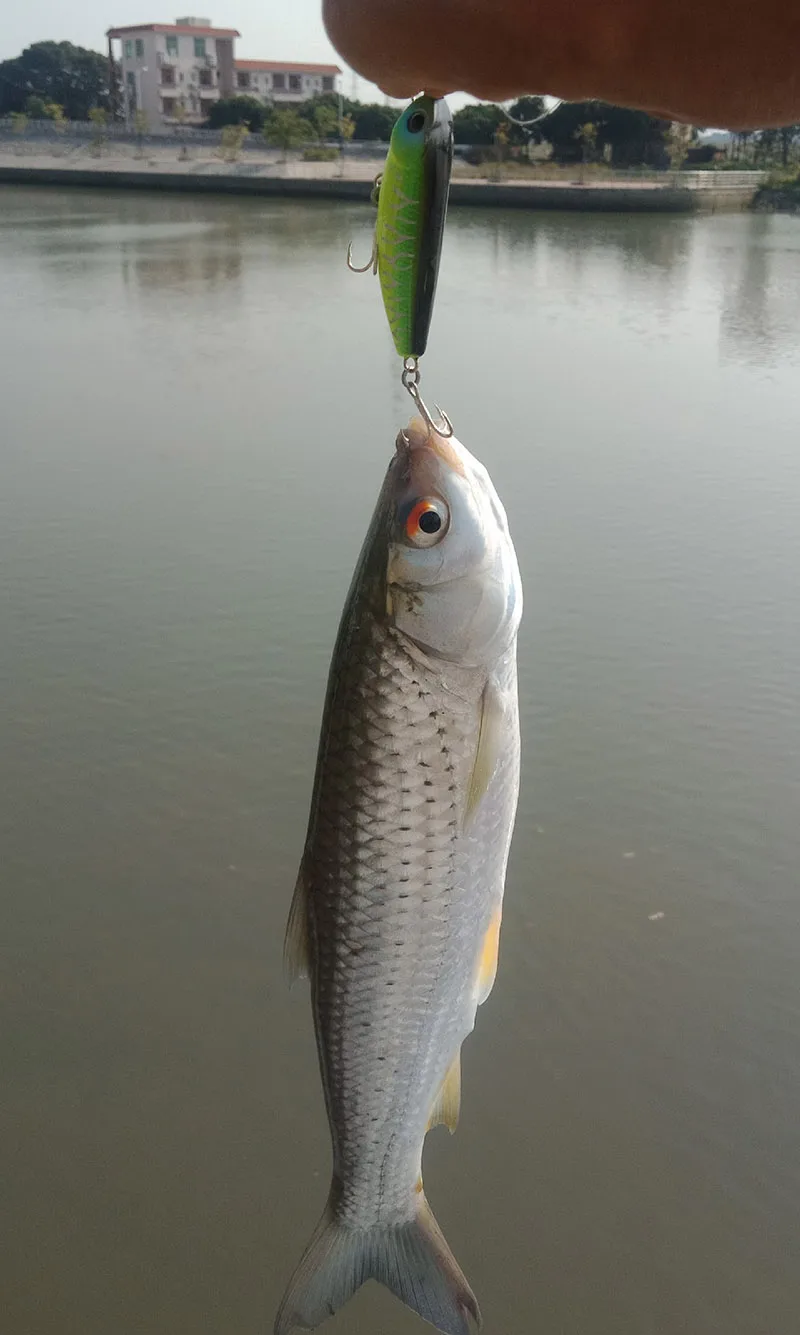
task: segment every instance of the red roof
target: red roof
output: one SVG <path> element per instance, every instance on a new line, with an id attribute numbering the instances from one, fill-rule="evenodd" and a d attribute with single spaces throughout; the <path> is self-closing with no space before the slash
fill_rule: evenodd
<path id="1" fill-rule="evenodd" d="M 106 32 L 106 36 L 112 38 L 145 31 L 163 34 L 217 37 L 222 38 L 233 38 L 242 36 L 237 30 L 216 28 L 208 26 L 195 26 L 153 23 L 145 23 L 110 29 Z"/>
<path id="2" fill-rule="evenodd" d="M 331 75 L 341 74 L 342 70 L 337 65 L 321 64 L 307 64 L 303 63 L 254 60 L 235 60 L 234 65 L 237 70 L 253 72 L 280 72 Z"/>

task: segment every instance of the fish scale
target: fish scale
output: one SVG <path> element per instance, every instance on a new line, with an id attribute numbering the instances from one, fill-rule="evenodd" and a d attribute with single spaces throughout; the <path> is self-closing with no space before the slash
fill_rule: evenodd
<path id="1" fill-rule="evenodd" d="M 334 1173 L 344 1182 L 343 1215 L 367 1225 L 407 1217 L 420 1161 L 407 1153 L 408 1144 L 421 1144 L 433 1098 L 447 1068 L 447 1058 L 432 1068 L 404 1136 L 387 1145 L 386 1124 L 399 1102 L 406 1106 L 409 1072 L 418 1069 L 422 1023 L 436 991 L 449 976 L 447 961 L 448 912 L 458 888 L 456 834 L 459 816 L 455 784 L 435 785 L 429 774 L 446 775 L 454 761 L 468 771 L 474 755 L 474 709 L 482 684 L 475 673 L 472 708 L 456 696 L 444 703 L 437 683 L 423 684 L 426 673 L 394 630 L 372 623 L 351 644 L 331 702 L 325 773 L 319 790 L 313 855 L 304 872 L 316 892 L 310 897 L 312 934 L 316 945 L 315 1009 L 322 1036 L 341 1056 L 328 1076 L 329 1114 L 340 1130 Z M 376 1049 L 385 1059 L 385 1084 L 373 1085 Z M 364 700 L 373 730 L 365 739 L 362 714 L 351 702 Z M 391 949 L 393 967 L 386 979 L 381 947 Z M 366 943 L 357 953 L 342 947 L 342 942 L 356 940 Z"/>

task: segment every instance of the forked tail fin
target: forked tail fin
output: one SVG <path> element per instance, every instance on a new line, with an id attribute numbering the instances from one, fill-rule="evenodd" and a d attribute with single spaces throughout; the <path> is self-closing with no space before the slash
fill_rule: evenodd
<path id="1" fill-rule="evenodd" d="M 479 1327 L 482 1323 L 477 1301 L 448 1246 L 422 1192 L 415 1220 L 394 1226 L 357 1229 L 339 1222 L 329 1204 L 283 1296 L 275 1324 L 275 1335 L 287 1335 L 296 1328 L 312 1330 L 345 1304 L 358 1288 L 368 1280 L 374 1278 L 445 1335 L 470 1335 L 470 1316 Z"/>

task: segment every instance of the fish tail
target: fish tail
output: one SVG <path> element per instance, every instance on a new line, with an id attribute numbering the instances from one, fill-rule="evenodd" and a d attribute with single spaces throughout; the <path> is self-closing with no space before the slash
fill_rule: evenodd
<path id="1" fill-rule="evenodd" d="M 482 1321 L 477 1301 L 451 1251 L 421 1191 L 416 1217 L 407 1223 L 361 1229 L 347 1225 L 338 1220 L 330 1202 L 289 1284 L 278 1311 L 274 1329 L 275 1335 L 286 1335 L 295 1328 L 313 1329 L 338 1310 L 370 1278 L 382 1283 L 405 1304 L 446 1335 L 470 1335 L 470 1316 L 480 1328 Z"/>

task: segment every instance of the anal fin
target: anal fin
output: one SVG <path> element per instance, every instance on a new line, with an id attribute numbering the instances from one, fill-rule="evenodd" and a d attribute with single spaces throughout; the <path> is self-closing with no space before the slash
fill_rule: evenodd
<path id="1" fill-rule="evenodd" d="M 451 1134 L 455 1132 L 459 1119 L 461 1095 L 461 1053 L 459 1048 L 443 1082 L 432 1109 L 427 1128 L 429 1130 L 438 1125 L 446 1125 Z"/>

